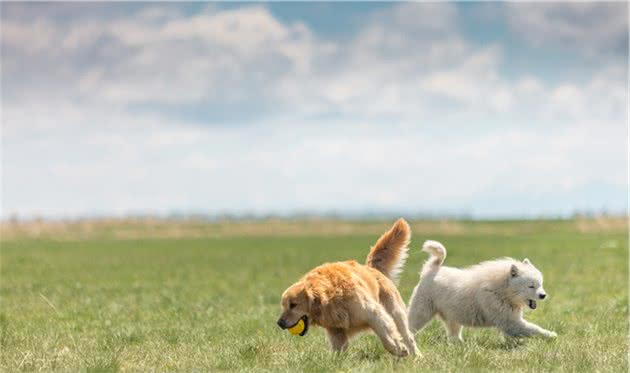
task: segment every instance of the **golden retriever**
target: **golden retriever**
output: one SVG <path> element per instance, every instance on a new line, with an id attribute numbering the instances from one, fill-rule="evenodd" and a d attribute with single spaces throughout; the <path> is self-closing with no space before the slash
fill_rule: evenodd
<path id="1" fill-rule="evenodd" d="M 310 323 L 325 328 L 333 351 L 340 352 L 347 348 L 349 339 L 354 335 L 370 328 L 380 339 L 387 351 L 397 356 L 415 355 L 419 354 L 413 337 L 408 328 L 405 305 L 394 283 L 406 259 L 411 232 L 408 223 L 401 217 L 390 230 L 382 235 L 371 250 L 364 265 L 352 260 L 348 261 L 324 264 L 311 270 L 283 293 L 281 302 L 282 313 L 277 323 L 282 329 L 292 328 L 302 320 L 306 326 L 300 335 L 306 335 Z"/>

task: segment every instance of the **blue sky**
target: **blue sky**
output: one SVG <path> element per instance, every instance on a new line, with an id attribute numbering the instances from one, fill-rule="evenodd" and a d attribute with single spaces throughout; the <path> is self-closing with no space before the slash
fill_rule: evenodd
<path id="1" fill-rule="evenodd" d="M 56 218 L 107 215 L 189 213 L 220 214 L 260 214 L 389 212 L 402 214 L 466 214 L 479 218 L 569 215 L 576 211 L 627 211 L 628 4 L 618 3 L 276 3 L 73 3 L 46 4 L 2 3 L 2 215 L 40 216 Z"/>

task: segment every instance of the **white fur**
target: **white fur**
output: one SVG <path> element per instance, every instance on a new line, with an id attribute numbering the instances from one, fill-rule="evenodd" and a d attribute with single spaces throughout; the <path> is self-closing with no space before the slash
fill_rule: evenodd
<path id="1" fill-rule="evenodd" d="M 540 335 L 552 339 L 558 335 L 523 319 L 523 309 L 532 301 L 537 302 L 546 294 L 542 286 L 543 276 L 527 258 L 522 262 L 509 258 L 487 261 L 464 269 L 442 266 L 447 251 L 442 244 L 436 241 L 425 241 L 422 250 L 432 254 L 422 268 L 420 281 L 413 291 L 408 310 L 409 327 L 413 333 L 421 329 L 436 315 L 442 319 L 450 339 L 462 341 L 461 330 L 463 326 L 478 327 L 497 327 L 507 336 L 511 337 Z"/>

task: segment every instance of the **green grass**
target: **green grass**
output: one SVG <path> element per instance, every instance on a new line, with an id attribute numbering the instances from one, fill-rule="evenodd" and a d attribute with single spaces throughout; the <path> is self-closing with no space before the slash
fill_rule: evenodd
<path id="1" fill-rule="evenodd" d="M 399 287 L 405 301 L 409 298 L 425 255 L 417 247 L 425 238 L 441 239 L 449 251 L 447 265 L 462 266 L 501 256 L 528 257 L 545 275 L 545 288 L 551 297 L 526 314 L 526 318 L 560 334 L 556 340 L 528 339 L 515 346 L 507 345 L 495 329 L 464 329 L 464 344 L 448 345 L 440 323 L 434 322 L 416 336 L 423 359 L 395 359 L 386 353 L 374 335 L 363 335 L 352 341 L 348 352 L 339 356 L 329 352 L 323 329 L 313 328 L 305 338 L 292 336 L 276 327 L 281 292 L 305 272 L 322 262 L 350 259 L 362 260 L 378 235 L 327 236 L 240 237 L 154 240 L 118 240 L 110 239 L 66 241 L 19 239 L 2 242 L 1 260 L 0 313 L 0 370 L 113 372 L 118 371 L 393 371 L 628 371 L 628 276 L 627 233 L 580 233 L 560 223 L 557 230 L 547 223 L 541 229 L 515 230 L 504 234 L 490 233 L 417 235 Z"/>

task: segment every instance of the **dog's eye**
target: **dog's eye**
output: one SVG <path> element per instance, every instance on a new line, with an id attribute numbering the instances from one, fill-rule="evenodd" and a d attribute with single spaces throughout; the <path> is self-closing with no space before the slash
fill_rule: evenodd
<path id="1" fill-rule="evenodd" d="M 289 306 L 290 309 L 292 309 L 297 305 L 294 303 L 290 303 Z"/>
<path id="2" fill-rule="evenodd" d="M 529 286 L 529 288 L 533 289 L 536 287 L 532 285 L 533 286 Z"/>

